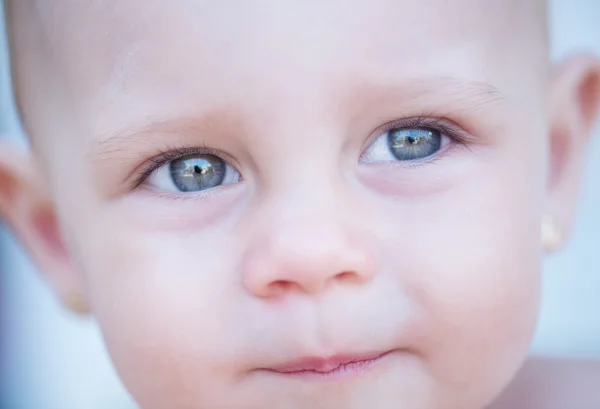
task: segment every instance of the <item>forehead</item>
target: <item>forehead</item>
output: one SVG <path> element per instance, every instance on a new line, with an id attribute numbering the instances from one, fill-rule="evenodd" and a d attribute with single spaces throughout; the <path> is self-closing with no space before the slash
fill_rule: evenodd
<path id="1" fill-rule="evenodd" d="M 121 112 L 124 121 L 154 110 L 165 110 L 165 98 L 198 105 L 206 101 L 228 105 L 246 99 L 262 100 L 277 97 L 283 90 L 302 98 L 319 89 L 331 94 L 338 90 L 348 90 L 348 85 L 381 84 L 401 78 L 458 78 L 491 83 L 501 89 L 504 82 L 516 89 L 517 84 L 509 77 L 538 69 L 545 54 L 544 1 L 494 0 L 354 0 L 321 1 L 171 0 L 144 0 L 143 5 L 137 0 L 31 0 L 13 3 L 14 14 L 36 21 L 26 26 L 36 33 L 22 35 L 34 41 L 45 63 L 29 64 L 29 71 L 44 66 L 44 72 L 36 75 L 53 75 L 63 82 L 70 101 L 84 109 L 78 101 L 87 100 L 87 115 L 114 109 L 113 121 Z M 121 101 L 123 107 L 117 107 L 114 101 Z M 129 111 L 134 104 L 138 113 Z"/>
<path id="2" fill-rule="evenodd" d="M 166 2 L 159 0 L 146 0 L 142 3 L 136 0 L 60 0 L 49 2 L 42 0 L 24 0 L 17 8 L 30 9 L 23 14 L 37 16 L 36 24 L 28 28 L 39 27 L 43 44 L 60 59 L 66 59 L 94 51 L 98 56 L 134 52 L 149 45 L 160 52 L 170 51 L 211 56 L 205 52 L 217 47 L 223 54 L 232 51 L 247 50 L 248 54 L 261 56 L 260 51 L 276 51 L 281 48 L 303 51 L 307 48 L 317 55 L 335 50 L 385 50 L 392 45 L 394 50 L 418 51 L 423 47 L 432 48 L 459 43 L 492 41 L 499 46 L 539 33 L 544 17 L 542 0 L 521 1 L 515 0 L 392 0 L 300 1 L 176 0 Z M 166 50 L 159 47 L 169 45 Z"/>

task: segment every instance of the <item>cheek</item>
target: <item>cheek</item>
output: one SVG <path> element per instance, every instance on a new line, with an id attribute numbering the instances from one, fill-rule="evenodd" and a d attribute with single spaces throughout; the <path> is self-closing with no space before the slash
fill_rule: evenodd
<path id="1" fill-rule="evenodd" d="M 540 284 L 540 246 L 538 192 L 533 189 L 535 177 L 518 179 L 518 172 L 495 171 L 490 165 L 465 176 L 451 188 L 436 195 L 388 208 L 384 212 L 389 218 L 381 222 L 388 246 L 387 253 L 392 255 L 391 270 L 399 277 L 418 309 L 419 332 L 416 344 L 430 372 L 443 387 L 454 392 L 452 396 L 467 396 L 466 390 L 482 396 L 492 396 L 505 384 L 517 368 L 527 350 L 534 329 L 538 311 Z"/>
<path id="2" fill-rule="evenodd" d="M 102 230 L 97 229 L 94 235 L 96 245 L 86 249 L 84 268 L 88 277 L 90 292 L 96 315 L 103 332 L 107 346 L 119 374 L 134 396 L 149 400 L 141 403 L 147 408 L 184 407 L 184 402 L 175 404 L 177 399 L 199 401 L 208 399 L 207 395 L 217 396 L 234 359 L 228 354 L 236 349 L 229 343 L 239 338 L 235 333 L 235 323 L 230 319 L 235 307 L 231 294 L 237 288 L 231 274 L 232 268 L 223 264 L 232 259 L 231 248 L 219 235 L 143 234 L 122 229 L 123 223 L 105 222 Z M 113 230 L 119 234 L 108 233 Z"/>

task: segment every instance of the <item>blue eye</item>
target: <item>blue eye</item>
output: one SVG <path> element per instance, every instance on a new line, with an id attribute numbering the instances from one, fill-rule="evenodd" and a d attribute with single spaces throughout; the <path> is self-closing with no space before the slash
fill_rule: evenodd
<path id="1" fill-rule="evenodd" d="M 148 179 L 146 183 L 160 190 L 180 192 L 196 192 L 206 190 L 217 187 L 221 185 L 235 183 L 239 181 L 239 173 L 223 160 L 215 155 L 207 154 L 194 154 L 172 160 L 159 167 Z"/>
<path id="2" fill-rule="evenodd" d="M 436 154 L 442 147 L 445 138 L 440 131 L 432 128 L 420 127 L 394 128 L 379 136 L 375 141 L 362 156 L 362 161 L 367 163 L 378 162 L 402 161 L 405 162 L 414 161 L 427 158 Z"/>
<path id="3" fill-rule="evenodd" d="M 225 175 L 225 163 L 221 159 L 211 155 L 204 155 L 196 157 L 178 159 L 171 162 L 169 168 L 172 181 L 179 190 L 183 192 L 197 191 L 204 190 L 218 186 L 222 183 Z"/>
<path id="4" fill-rule="evenodd" d="M 442 137 L 439 131 L 433 129 L 419 128 L 410 128 L 404 129 L 400 128 L 391 130 L 387 133 L 388 137 L 388 145 L 391 152 L 399 161 L 407 161 L 421 159 L 425 158 L 434 154 L 441 148 Z"/>

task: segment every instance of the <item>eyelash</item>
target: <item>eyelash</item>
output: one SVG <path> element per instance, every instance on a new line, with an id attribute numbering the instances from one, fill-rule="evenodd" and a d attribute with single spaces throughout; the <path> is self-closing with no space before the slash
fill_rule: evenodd
<path id="1" fill-rule="evenodd" d="M 393 121 L 379 128 L 368 140 L 362 150 L 363 152 L 360 156 L 359 163 L 364 157 L 364 153 L 381 135 L 386 133 L 395 128 L 428 128 L 436 130 L 450 139 L 452 143 L 462 146 L 468 146 L 468 139 L 464 131 L 447 119 L 433 117 L 424 115 L 402 120 Z M 235 164 L 235 161 L 228 155 L 221 151 L 203 145 L 195 147 L 171 147 L 163 150 L 148 160 L 140 174 L 134 181 L 134 189 L 139 188 L 150 175 L 158 169 L 171 161 L 178 159 L 185 156 L 208 154 L 216 156 Z M 410 163 L 403 163 L 399 162 L 401 166 L 422 166 L 436 161 L 442 157 L 443 153 L 438 152 L 430 157 L 422 160 L 413 161 Z"/>
<path id="2" fill-rule="evenodd" d="M 377 129 L 367 141 L 362 151 L 359 161 L 362 162 L 365 156 L 365 152 L 384 134 L 396 128 L 426 128 L 433 129 L 441 133 L 441 135 L 448 137 L 453 144 L 463 147 L 469 147 L 469 138 L 465 131 L 448 119 L 444 118 L 426 115 L 422 115 L 411 118 L 393 121 Z M 445 156 L 446 150 L 440 150 L 429 157 L 412 161 L 406 161 L 390 162 L 393 166 L 410 167 L 418 167 L 433 163 Z"/>
<path id="3" fill-rule="evenodd" d="M 170 162 L 185 156 L 200 155 L 213 155 L 234 164 L 236 162 L 228 155 L 221 151 L 202 145 L 194 147 L 171 147 L 163 150 L 149 159 L 134 182 L 134 189 L 139 188 L 150 175 L 161 167 Z"/>
<path id="4" fill-rule="evenodd" d="M 425 116 L 420 116 L 412 118 L 390 122 L 377 130 L 369 140 L 365 149 L 371 146 L 377 138 L 393 129 L 400 128 L 426 128 L 433 129 L 450 138 L 452 142 L 462 145 L 466 145 L 468 142 L 466 134 L 457 126 L 447 119 Z"/>

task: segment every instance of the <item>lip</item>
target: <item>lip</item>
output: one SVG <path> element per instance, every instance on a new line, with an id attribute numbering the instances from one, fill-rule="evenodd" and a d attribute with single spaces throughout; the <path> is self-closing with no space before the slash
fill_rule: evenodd
<path id="1" fill-rule="evenodd" d="M 395 351 L 391 350 L 356 354 L 351 354 L 335 355 L 327 357 L 305 357 L 287 362 L 267 369 L 269 371 L 288 376 L 302 376 L 328 378 L 338 378 L 344 375 L 350 375 L 364 372 L 376 365 L 376 364 Z"/>

